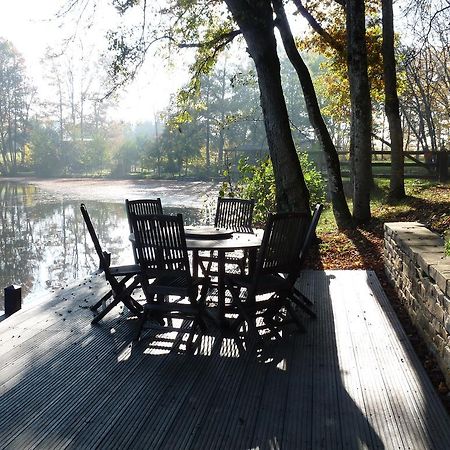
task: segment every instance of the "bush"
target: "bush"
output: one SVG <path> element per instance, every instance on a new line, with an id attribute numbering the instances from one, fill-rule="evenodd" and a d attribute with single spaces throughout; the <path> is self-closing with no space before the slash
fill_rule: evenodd
<path id="1" fill-rule="evenodd" d="M 229 176 L 229 171 L 224 174 L 228 177 L 228 181 L 224 182 L 219 193 L 220 196 L 224 196 L 246 198 L 255 198 L 254 222 L 257 224 L 266 222 L 267 214 L 276 210 L 275 199 L 275 182 L 272 163 L 269 157 L 259 160 L 256 164 L 250 164 L 246 158 L 241 159 L 238 164 L 238 169 L 240 176 L 238 181 L 233 185 Z M 310 161 L 306 153 L 300 153 L 299 157 L 305 181 L 310 193 L 310 204 L 312 207 L 319 203 L 323 203 L 325 199 L 325 183 L 323 178 L 312 161 Z"/>

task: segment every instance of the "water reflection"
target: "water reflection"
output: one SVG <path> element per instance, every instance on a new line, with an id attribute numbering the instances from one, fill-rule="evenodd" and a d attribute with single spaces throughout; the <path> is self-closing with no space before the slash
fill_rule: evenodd
<path id="1" fill-rule="evenodd" d="M 43 293 L 57 289 L 69 282 L 82 278 L 97 269 L 98 259 L 85 226 L 79 207 L 80 199 L 69 200 L 52 196 L 33 185 L 0 181 L 0 310 L 4 310 L 3 295 L 3 288 L 13 283 L 21 285 L 24 303 L 31 301 Z M 93 200 L 87 201 L 83 200 L 88 209 L 102 246 L 113 254 L 112 264 L 123 264 L 132 262 L 132 254 L 128 236 L 129 232 L 124 203 L 116 203 Z M 191 208 L 165 208 L 166 213 L 182 212 L 187 225 L 202 221 L 200 210 Z"/>

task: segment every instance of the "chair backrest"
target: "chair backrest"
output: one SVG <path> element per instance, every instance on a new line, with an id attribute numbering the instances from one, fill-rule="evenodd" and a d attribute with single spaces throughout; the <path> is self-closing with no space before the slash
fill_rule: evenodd
<path id="1" fill-rule="evenodd" d="M 323 204 L 316 204 L 306 235 L 303 245 L 301 249 L 299 257 L 300 261 L 299 265 L 301 266 L 304 261 L 310 246 L 315 235 L 315 231 L 321 215 L 323 208 Z"/>
<path id="2" fill-rule="evenodd" d="M 131 212 L 130 216 L 134 232 L 135 244 L 138 259 L 137 261 L 143 270 L 149 270 L 156 273 L 167 271 L 175 271 L 190 277 L 190 269 L 184 229 L 183 218 L 181 214 L 173 215 L 138 215 Z"/>
<path id="3" fill-rule="evenodd" d="M 236 232 L 247 233 L 252 233 L 253 231 L 252 226 L 253 212 L 255 201 L 254 199 L 224 198 L 218 197 L 214 226 L 220 228 L 225 228 L 230 229 Z"/>
<path id="4" fill-rule="evenodd" d="M 296 277 L 298 271 L 300 250 L 305 240 L 310 218 L 307 213 L 296 213 L 284 213 L 270 214 L 264 230 L 261 246 L 258 252 L 256 267 L 254 277 L 254 284 L 257 285 L 259 280 L 269 274 L 278 274 L 282 273 L 286 274 L 288 278 Z"/>
<path id="5" fill-rule="evenodd" d="M 125 200 L 126 208 L 127 215 L 130 228 L 130 232 L 133 232 L 130 219 L 130 214 L 142 215 L 163 214 L 163 210 L 161 200 L 160 198 L 153 199 Z"/>
<path id="6" fill-rule="evenodd" d="M 109 269 L 110 265 L 111 257 L 110 253 L 104 252 L 99 242 L 98 237 L 96 233 L 86 207 L 83 203 L 79 206 L 84 220 L 89 233 L 100 261 L 99 268 L 105 271 L 105 272 Z"/>

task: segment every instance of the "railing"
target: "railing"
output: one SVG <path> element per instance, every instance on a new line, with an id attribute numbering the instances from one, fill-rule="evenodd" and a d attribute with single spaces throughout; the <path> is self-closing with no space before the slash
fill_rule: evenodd
<path id="1" fill-rule="evenodd" d="M 405 178 L 423 178 L 436 179 L 442 182 L 448 181 L 449 177 L 449 166 L 450 160 L 448 151 L 428 152 L 427 153 L 416 151 L 403 151 L 404 158 Z M 390 157 L 391 153 L 390 150 L 382 151 L 372 151 L 372 167 L 374 176 L 383 178 L 390 176 L 390 169 L 391 164 Z M 321 172 L 326 173 L 326 166 L 324 157 L 322 151 L 312 150 L 309 154 L 316 163 Z M 343 176 L 348 176 L 350 169 L 349 152 L 338 151 Z"/>

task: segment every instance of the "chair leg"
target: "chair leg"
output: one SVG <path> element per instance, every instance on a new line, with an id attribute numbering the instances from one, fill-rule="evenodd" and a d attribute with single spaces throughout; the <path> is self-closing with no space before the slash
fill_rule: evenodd
<path id="1" fill-rule="evenodd" d="M 145 309 L 144 310 L 140 317 L 139 318 L 137 325 L 137 330 L 135 335 L 133 339 L 135 342 L 139 342 L 140 340 L 141 335 L 145 322 L 147 319 L 147 313 Z"/>
<path id="2" fill-rule="evenodd" d="M 294 303 L 307 314 L 311 317 L 311 318 L 316 319 L 317 317 L 316 313 L 306 304 L 302 301 L 304 296 L 303 295 L 300 291 L 295 290 L 292 296 L 290 296 L 290 300 Z"/>
<path id="3" fill-rule="evenodd" d="M 119 300 L 115 299 L 113 299 L 105 308 L 92 319 L 91 324 L 94 325 L 96 324 L 114 308 L 119 302 Z"/>
<path id="4" fill-rule="evenodd" d="M 200 322 L 198 318 L 195 318 L 193 321 L 186 345 L 186 350 L 190 353 L 194 353 L 195 351 L 196 343 L 197 345 L 201 342 L 202 336 L 202 332 L 203 330 L 201 329 Z M 198 334 L 196 342 L 193 341 L 197 327 L 200 328 L 200 332 Z"/>
<path id="5" fill-rule="evenodd" d="M 290 302 L 288 298 L 286 302 L 286 307 L 293 320 L 296 324 L 299 330 L 299 331 L 304 332 L 306 331 L 304 326 L 293 308 L 291 303 Z"/>
<path id="6" fill-rule="evenodd" d="M 90 306 L 90 310 L 94 312 L 105 302 L 110 298 L 113 294 L 112 290 L 109 290 L 103 297 L 94 304 Z"/>
<path id="7" fill-rule="evenodd" d="M 102 311 L 95 316 L 91 322 L 92 325 L 96 324 L 118 304 L 118 303 L 123 302 L 126 307 L 136 315 L 139 316 L 142 310 L 142 306 L 131 296 L 131 294 L 137 286 L 140 283 L 136 280 L 124 289 L 124 285 L 120 283 L 117 283 L 114 285 L 110 283 L 114 289 L 111 290 L 119 293 L 115 294 L 112 291 L 113 299 Z"/>
<path id="8" fill-rule="evenodd" d="M 239 316 L 233 323 L 236 328 L 242 321 L 247 322 L 249 328 L 249 332 L 257 339 L 260 337 L 257 329 L 255 321 L 256 319 L 251 317 L 247 312 L 245 305 L 241 301 L 239 297 L 239 291 L 235 288 L 231 286 L 227 286 L 229 290 L 232 295 L 233 301 L 236 305 L 239 312 L 239 314 L 242 318 L 240 320 Z"/>
<path id="9" fill-rule="evenodd" d="M 313 306 L 313 302 L 305 295 L 298 289 L 294 287 L 293 292 L 296 296 L 302 299 L 302 301 L 310 306 Z"/>

